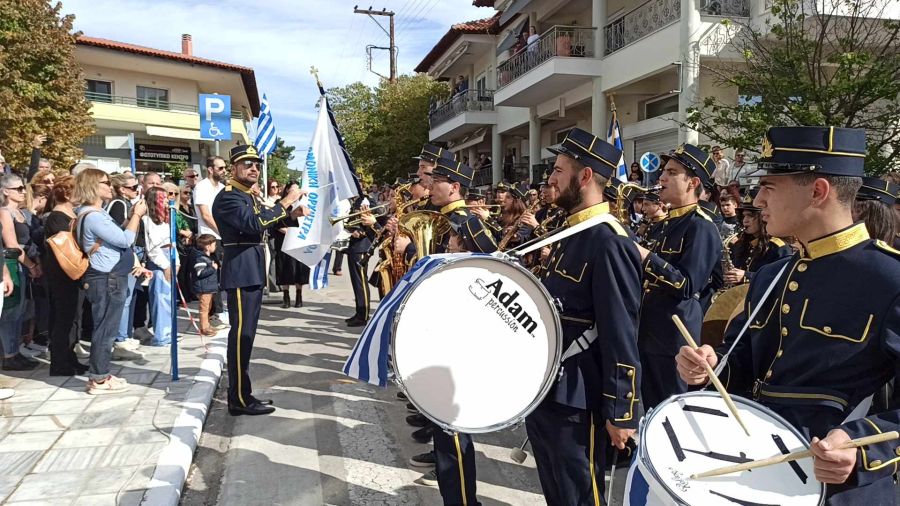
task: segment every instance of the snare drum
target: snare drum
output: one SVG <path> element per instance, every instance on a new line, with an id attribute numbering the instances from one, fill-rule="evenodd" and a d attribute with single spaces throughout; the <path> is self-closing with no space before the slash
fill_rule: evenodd
<path id="1" fill-rule="evenodd" d="M 538 279 L 521 266 L 506 260 L 486 255 L 467 254 L 442 257 L 439 265 L 418 279 L 408 292 L 395 316 L 391 348 L 395 377 L 401 388 L 420 412 L 445 430 L 466 433 L 481 433 L 499 430 L 521 422 L 544 398 L 556 380 L 561 352 L 561 331 L 559 317 L 548 293 Z"/>
<path id="2" fill-rule="evenodd" d="M 747 437 L 717 392 L 692 392 L 671 397 L 649 412 L 640 423 L 638 451 L 627 476 L 625 506 L 662 505 L 677 505 L 732 506 L 736 504 L 814 506 L 824 503 L 825 486 L 815 479 L 812 458 L 731 474 L 700 479 L 690 479 L 691 474 L 809 448 L 809 444 L 802 434 L 777 414 L 758 403 L 736 396 L 732 398 L 751 435 Z"/>

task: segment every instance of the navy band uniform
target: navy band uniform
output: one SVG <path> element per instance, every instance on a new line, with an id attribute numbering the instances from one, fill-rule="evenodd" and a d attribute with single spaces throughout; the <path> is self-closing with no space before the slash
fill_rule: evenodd
<path id="1" fill-rule="evenodd" d="M 221 288 L 227 292 L 230 328 L 228 336 L 227 363 L 229 381 L 228 396 L 229 407 L 247 408 L 256 404 L 248 372 L 249 365 L 266 279 L 264 263 L 263 235 L 266 229 L 276 226 L 278 221 L 288 216 L 286 211 L 278 202 L 271 208 L 258 206 L 248 187 L 232 179 L 215 199 L 212 208 L 213 216 L 219 228 L 223 246 L 223 263 L 221 267 Z M 231 164 L 245 161 L 261 162 L 257 152 L 252 145 L 237 146 L 231 150 Z"/>
<path id="2" fill-rule="evenodd" d="M 357 237 L 351 236 L 346 251 L 350 279 L 355 301 L 355 314 L 347 320 L 349 326 L 362 326 L 370 317 L 370 295 L 367 274 L 368 270 L 369 254 L 375 234 L 375 228 L 361 224 L 351 230 L 356 233 Z"/>
<path id="3" fill-rule="evenodd" d="M 548 505 L 594 505 L 603 503 L 605 446 L 607 440 L 606 421 L 619 428 L 636 429 L 640 415 L 641 366 L 636 342 L 640 295 L 641 260 L 632 236 L 624 226 L 611 217 L 610 221 L 590 228 L 554 244 L 543 281 L 551 297 L 560 300 L 564 350 L 592 329 L 598 337 L 580 353 L 564 360 L 561 365 L 561 377 L 543 401 L 526 419 L 526 427 L 533 449 L 543 492 Z M 603 140 L 577 128 L 570 132 L 556 152 L 561 156 L 571 157 L 608 180 L 618 164 L 621 152 Z M 570 215 L 566 222 L 569 227 L 610 211 L 608 203 L 601 202 Z"/>
<path id="4" fill-rule="evenodd" d="M 451 435 L 436 427 L 433 435 L 436 470 L 441 495 L 445 506 L 458 505 L 479 506 L 476 494 L 476 472 L 473 440 L 469 434 L 461 433 Z M 465 248 L 472 252 L 490 253 L 496 251 L 497 247 L 492 234 L 480 219 L 466 208 L 464 200 L 460 199 L 443 206 L 440 211 L 451 223 L 459 235 Z M 438 159 L 432 175 L 447 177 L 450 181 L 459 183 L 461 187 L 467 189 L 471 186 L 474 170 L 466 165 L 447 158 Z M 436 249 L 436 253 L 446 253 L 450 236 L 450 232 L 440 239 L 440 246 Z"/>
<path id="5" fill-rule="evenodd" d="M 674 359 L 684 340 L 670 318 L 672 314 L 678 315 L 692 335 L 700 335 L 703 317 L 700 294 L 709 283 L 713 272 L 722 260 L 722 245 L 718 229 L 707 212 L 696 204 L 670 209 L 668 216 L 661 222 L 658 241 L 644 261 L 644 292 L 638 338 L 641 360 L 644 370 L 642 398 L 645 408 L 651 408 L 672 395 L 687 392 L 687 386 L 677 373 Z M 662 157 L 667 163 L 670 158 L 682 165 L 705 185 L 712 180 L 715 164 L 707 153 L 692 145 L 687 144 Z"/>
<path id="6" fill-rule="evenodd" d="M 861 222 L 807 243 L 803 251 L 761 268 L 751 282 L 743 310 L 726 330 L 725 343 L 716 351 L 721 353 L 735 340 L 751 309 L 761 305 L 747 333 L 736 346 L 720 376 L 730 392 L 749 396 L 778 413 L 807 436 L 823 438 L 833 428 L 842 428 L 852 439 L 900 429 L 900 411 L 895 409 L 873 414 L 851 413 L 865 399 L 880 389 L 889 379 L 900 380 L 900 253 L 881 241 L 872 240 Z M 862 177 L 865 148 L 865 131 L 830 127 L 771 127 L 764 142 L 760 167 L 771 175 L 804 173 L 851 177 Z M 857 464 L 846 483 L 827 486 L 828 505 L 855 505 L 896 504 L 898 488 L 894 477 L 900 464 L 900 446 L 896 440 L 857 449 Z M 761 297 L 779 270 L 787 266 L 767 301 Z"/>

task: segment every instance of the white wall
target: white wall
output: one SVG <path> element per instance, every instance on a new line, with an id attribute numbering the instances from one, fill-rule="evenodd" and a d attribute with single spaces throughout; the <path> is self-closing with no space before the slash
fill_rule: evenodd
<path id="1" fill-rule="evenodd" d="M 109 81 L 113 82 L 112 89 L 113 95 L 135 98 L 137 91 L 137 86 L 166 89 L 169 91 L 169 102 L 197 106 L 199 89 L 196 81 L 187 80 L 137 72 L 89 65 L 84 65 L 83 70 L 86 79 Z"/>

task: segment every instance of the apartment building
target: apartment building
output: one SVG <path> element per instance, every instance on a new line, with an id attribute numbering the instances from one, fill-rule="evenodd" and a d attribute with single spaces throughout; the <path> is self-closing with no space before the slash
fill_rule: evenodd
<path id="1" fill-rule="evenodd" d="M 721 22 L 723 18 L 746 18 L 765 15 L 762 0 L 501 0 L 493 1 L 475 0 L 475 5 L 486 7 L 487 18 L 453 25 L 415 69 L 439 80 L 457 81 L 461 76 L 468 84 L 467 91 L 433 108 L 430 117 L 430 138 L 473 162 L 482 152 L 492 158 L 491 170 L 476 175 L 480 184 L 509 180 L 536 179 L 553 156 L 546 148 L 560 142 L 571 128 L 578 127 L 597 133 L 607 132 L 610 119 L 610 102 L 614 101 L 623 136 L 626 162 L 638 159 L 644 152 L 668 150 L 683 142 L 703 142 L 696 131 L 681 126 L 688 108 L 709 96 L 738 101 L 738 90 L 717 88 L 706 67 L 733 56 L 728 54 L 728 42 L 736 31 Z M 533 27 L 535 37 L 526 45 L 520 42 Z"/>
<path id="2" fill-rule="evenodd" d="M 193 54 L 191 35 L 182 35 L 181 52 L 167 51 L 104 39 L 82 36 L 77 39 L 75 57 L 85 76 L 85 93 L 91 104 L 91 113 L 96 125 L 96 133 L 83 141 L 84 159 L 109 172 L 130 169 L 130 149 L 119 141 L 129 134 L 135 134 L 135 165 L 138 173 L 149 171 L 165 172 L 166 163 L 185 163 L 196 168 L 202 166 L 206 157 L 216 153 L 216 142 L 200 139 L 200 120 L 198 110 L 198 95 L 204 93 L 230 95 L 232 141 L 220 141 L 219 152 L 225 154 L 237 143 L 249 143 L 246 123 L 259 114 L 259 98 L 253 68 L 201 58 Z"/>

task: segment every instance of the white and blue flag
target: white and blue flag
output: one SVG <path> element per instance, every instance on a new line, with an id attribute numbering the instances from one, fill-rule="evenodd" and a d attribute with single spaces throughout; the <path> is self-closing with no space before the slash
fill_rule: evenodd
<path id="1" fill-rule="evenodd" d="M 343 368 L 344 374 L 364 382 L 383 387 L 387 385 L 389 370 L 388 360 L 395 316 L 403 301 L 416 282 L 435 268 L 440 266 L 452 254 L 438 254 L 425 257 L 416 263 L 401 279 L 388 295 L 379 303 L 378 308 L 365 327 Z"/>
<path id="2" fill-rule="evenodd" d="M 328 279 L 327 275 L 332 254 L 330 250 L 325 256 L 312 270 L 310 278 L 311 289 L 315 291 L 327 288 L 328 284 Z"/>
<path id="3" fill-rule="evenodd" d="M 608 132 L 607 138 L 607 142 L 613 145 L 623 153 L 619 160 L 616 177 L 623 182 L 627 182 L 628 178 L 627 169 L 624 159 L 624 151 L 619 122 L 618 122 L 614 104 L 613 104 L 611 121 Z"/>
<path id="4" fill-rule="evenodd" d="M 256 135 L 254 144 L 259 154 L 264 157 L 275 150 L 276 144 L 276 135 L 275 128 L 269 104 L 266 95 L 263 94 L 260 110 L 260 115 L 257 119 L 256 126 Z"/>

